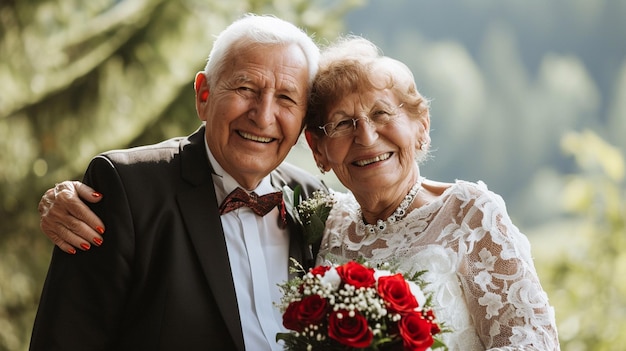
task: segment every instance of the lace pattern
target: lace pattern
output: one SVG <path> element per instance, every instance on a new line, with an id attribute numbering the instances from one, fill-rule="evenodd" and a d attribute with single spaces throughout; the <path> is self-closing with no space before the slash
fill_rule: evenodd
<path id="1" fill-rule="evenodd" d="M 329 262 L 339 263 L 361 256 L 375 264 L 386 262 L 398 264 L 401 270 L 409 272 L 428 270 L 425 278 L 429 283 L 427 291 L 433 294 L 438 319 L 453 330 L 443 335 L 443 340 L 451 350 L 559 350 L 554 312 L 539 282 L 530 253 L 530 245 L 527 239 L 510 220 L 501 197 L 489 191 L 484 183 L 457 182 L 435 201 L 411 211 L 405 218 L 390 225 L 381 234 L 357 233 L 359 206 L 352 194 L 334 193 L 336 202 L 327 221 L 318 264 Z"/>

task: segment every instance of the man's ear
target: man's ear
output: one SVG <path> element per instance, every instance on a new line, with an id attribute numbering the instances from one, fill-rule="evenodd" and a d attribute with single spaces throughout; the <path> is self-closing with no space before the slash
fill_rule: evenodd
<path id="1" fill-rule="evenodd" d="M 322 143 L 322 137 L 306 129 L 305 128 L 304 134 L 305 132 L 305 137 L 309 146 L 312 151 L 315 160 L 319 168 L 323 169 L 328 172 L 329 168 L 327 165 L 327 160 Z"/>
<path id="2" fill-rule="evenodd" d="M 207 82 L 206 75 L 202 72 L 198 72 L 196 75 L 194 84 L 194 88 L 196 93 L 196 97 L 198 100 L 199 98 L 201 102 L 205 102 L 208 98 L 209 94 L 209 90 Z"/>
<path id="3" fill-rule="evenodd" d="M 201 120 L 205 120 L 204 111 L 206 107 L 209 95 L 210 90 L 207 81 L 206 76 L 203 71 L 196 73 L 194 84 L 195 96 L 196 108 L 198 115 Z"/>

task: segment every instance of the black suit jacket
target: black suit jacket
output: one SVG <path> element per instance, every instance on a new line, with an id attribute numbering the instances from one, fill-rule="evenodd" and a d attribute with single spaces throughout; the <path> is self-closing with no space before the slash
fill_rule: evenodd
<path id="1" fill-rule="evenodd" d="M 234 286 L 209 163 L 204 144 L 204 126 L 189 137 L 172 139 L 158 144 L 126 150 L 108 152 L 93 159 L 86 173 L 84 181 L 105 195 L 101 202 L 91 207 L 107 226 L 104 245 L 70 256 L 55 247 L 32 333 L 31 350 L 244 350 L 244 345 Z M 278 186 L 303 184 L 307 195 L 323 186 L 317 179 L 290 165 L 284 164 L 271 174 L 272 183 Z M 314 257 L 310 247 L 306 245 L 300 227 L 290 218 L 290 254 L 306 266 L 312 266 Z"/>

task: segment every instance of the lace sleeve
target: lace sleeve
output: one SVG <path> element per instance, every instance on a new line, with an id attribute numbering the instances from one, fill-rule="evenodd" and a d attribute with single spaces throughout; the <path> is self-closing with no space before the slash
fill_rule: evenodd
<path id="1" fill-rule="evenodd" d="M 464 224 L 471 228 L 468 237 L 460 242 L 459 250 L 463 258 L 458 272 L 465 295 L 466 301 L 480 338 L 487 349 L 494 350 L 559 350 L 559 346 L 553 310 L 549 304 L 547 295 L 541 287 L 530 253 L 530 245 L 527 239 L 511 222 L 502 199 L 493 193 L 485 192 L 465 209 Z"/>

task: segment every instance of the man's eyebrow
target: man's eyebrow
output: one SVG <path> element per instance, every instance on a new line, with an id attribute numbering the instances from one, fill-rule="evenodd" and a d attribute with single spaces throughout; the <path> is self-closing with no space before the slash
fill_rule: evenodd
<path id="1" fill-rule="evenodd" d="M 240 73 L 233 75 L 230 80 L 231 82 L 239 84 L 246 83 L 250 83 L 251 81 L 250 77 L 246 74 Z"/>
<path id="2" fill-rule="evenodd" d="M 287 80 L 283 81 L 279 90 L 293 93 L 296 93 L 300 91 L 299 86 L 300 85 L 295 82 L 290 80 Z"/>

